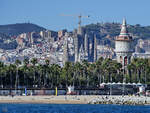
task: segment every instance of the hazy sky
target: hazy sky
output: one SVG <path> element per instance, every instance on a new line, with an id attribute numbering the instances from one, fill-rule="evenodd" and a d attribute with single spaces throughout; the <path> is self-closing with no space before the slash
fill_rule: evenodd
<path id="1" fill-rule="evenodd" d="M 48 29 L 55 30 L 60 30 L 64 28 L 66 28 L 70 30 L 77 27 L 78 19 L 79 18 L 73 17 L 66 17 L 60 16 L 61 14 L 76 15 L 80 14 L 85 15 L 89 15 L 92 17 L 82 19 L 82 25 L 91 24 L 89 23 L 106 22 L 122 22 L 122 18 L 124 17 L 127 19 L 127 23 L 132 24 L 150 25 L 150 0 L 0 0 L 0 25 L 6 24 L 19 23 L 31 21 L 29 22 L 34 23 L 42 26 Z"/>

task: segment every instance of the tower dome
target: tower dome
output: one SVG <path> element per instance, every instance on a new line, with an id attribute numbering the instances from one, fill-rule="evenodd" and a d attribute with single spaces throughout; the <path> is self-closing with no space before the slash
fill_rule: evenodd
<path id="1" fill-rule="evenodd" d="M 126 21 L 124 18 L 123 21 L 121 28 L 120 35 L 116 37 L 116 40 L 120 41 L 118 40 L 123 41 L 131 41 L 133 39 L 131 38 L 133 37 L 129 36 L 127 28 Z"/>

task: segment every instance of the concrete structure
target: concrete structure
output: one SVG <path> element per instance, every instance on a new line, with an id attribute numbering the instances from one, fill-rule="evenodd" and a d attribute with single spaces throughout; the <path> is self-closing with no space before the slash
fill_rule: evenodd
<path id="1" fill-rule="evenodd" d="M 103 59 L 108 58 L 113 59 L 115 55 L 113 54 L 115 54 L 114 49 L 108 46 L 104 45 L 97 45 L 97 59 L 99 59 L 101 57 L 105 58 Z"/>
<path id="2" fill-rule="evenodd" d="M 67 31 L 68 30 L 63 29 L 65 30 L 58 31 L 58 38 L 60 38 L 64 36 Z"/>
<path id="3" fill-rule="evenodd" d="M 74 46 L 75 46 L 74 48 L 75 48 L 75 62 L 81 62 L 81 59 L 80 59 L 81 57 L 78 56 L 81 55 L 80 53 L 82 48 L 82 52 L 83 52 L 83 47 L 84 47 L 84 37 L 83 36 L 84 36 L 84 34 L 81 26 L 80 23 L 78 23 L 78 29 L 77 29 L 77 32 L 74 32 Z M 83 54 L 83 53 L 82 54 Z"/>
<path id="4" fill-rule="evenodd" d="M 85 55 L 88 56 L 89 54 L 89 37 L 86 33 L 84 39 L 84 43 Z"/>
<path id="5" fill-rule="evenodd" d="M 149 59 L 150 57 L 150 53 L 136 53 L 136 52 L 132 54 L 132 57 L 135 58 L 140 58 L 147 59 L 145 58 Z"/>
<path id="6" fill-rule="evenodd" d="M 136 52 L 150 52 L 150 40 L 148 38 L 147 40 L 139 39 L 137 44 L 136 47 Z"/>
<path id="7" fill-rule="evenodd" d="M 75 62 L 77 62 L 79 57 L 79 46 L 78 39 L 79 41 L 78 36 L 76 33 L 74 36 L 74 52 Z"/>
<path id="8" fill-rule="evenodd" d="M 133 37 L 129 36 L 127 29 L 126 21 L 127 20 L 123 19 L 123 22 L 121 30 L 120 35 L 116 37 L 115 44 L 115 49 L 117 60 L 117 61 L 123 65 L 124 68 L 127 64 L 129 64 L 131 59 L 132 53 L 133 51 L 131 47 L 132 38 Z"/>
<path id="9" fill-rule="evenodd" d="M 63 64 L 66 64 L 64 63 L 69 61 L 69 55 L 68 42 L 68 33 L 65 33 L 65 38 L 64 36 L 65 40 L 64 51 L 63 56 L 64 54 L 63 59 L 64 57 L 63 61 Z"/>
<path id="10" fill-rule="evenodd" d="M 51 31 L 47 30 L 45 31 L 40 31 L 40 36 L 43 38 L 51 38 L 52 36 Z"/>
<path id="11" fill-rule="evenodd" d="M 95 34 L 94 39 L 94 63 L 97 59 L 97 39 Z"/>
<path id="12" fill-rule="evenodd" d="M 75 55 L 75 62 L 82 62 L 84 60 L 88 60 L 86 61 L 92 62 L 96 61 L 97 57 L 97 48 L 96 35 L 92 34 L 85 34 L 80 26 L 79 26 L 77 34 L 75 31 L 74 34 L 74 47 L 75 51 L 74 49 Z M 83 32 L 78 32 L 81 30 Z"/>

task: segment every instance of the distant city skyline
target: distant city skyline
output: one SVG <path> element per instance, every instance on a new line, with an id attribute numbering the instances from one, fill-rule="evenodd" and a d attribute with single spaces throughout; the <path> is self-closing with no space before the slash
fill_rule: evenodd
<path id="1" fill-rule="evenodd" d="M 125 17 L 127 21 L 128 24 L 133 24 L 150 25 L 150 14 L 149 16 L 150 6 L 149 8 L 150 1 L 146 0 L 139 1 L 135 0 L 124 0 L 126 1 L 119 0 L 115 0 L 115 2 L 110 0 L 0 0 L 0 25 L 19 23 L 29 22 L 32 23 L 39 25 L 48 29 L 57 31 L 63 29 L 72 30 L 77 27 L 78 22 L 78 18 L 61 16 L 61 14 L 76 15 L 82 14 L 83 15 L 90 15 L 91 17 L 86 19 L 82 19 L 82 25 L 85 25 L 93 23 L 102 22 L 117 22 L 121 23 L 123 18 Z"/>

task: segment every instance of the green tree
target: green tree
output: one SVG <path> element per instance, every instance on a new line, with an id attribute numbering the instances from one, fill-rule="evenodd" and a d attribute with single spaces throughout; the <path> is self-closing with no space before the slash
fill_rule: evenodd
<path id="1" fill-rule="evenodd" d="M 31 62 L 33 66 L 33 74 L 34 72 L 33 77 L 33 84 L 35 88 L 36 82 L 36 65 L 38 62 L 37 58 L 33 58 L 32 60 L 31 58 Z"/>
<path id="2" fill-rule="evenodd" d="M 21 61 L 17 59 L 15 62 L 16 68 L 16 77 L 15 84 L 15 88 L 18 88 L 19 84 L 19 73 L 18 75 L 19 66 L 21 63 Z"/>

